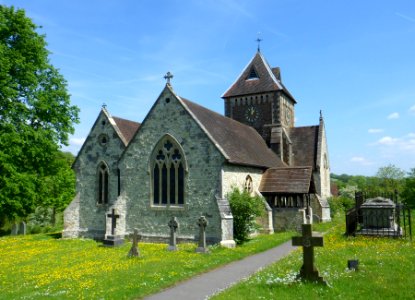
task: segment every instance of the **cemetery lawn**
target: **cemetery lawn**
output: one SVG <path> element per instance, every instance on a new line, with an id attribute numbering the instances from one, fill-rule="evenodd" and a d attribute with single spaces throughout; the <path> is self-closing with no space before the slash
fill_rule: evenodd
<path id="1" fill-rule="evenodd" d="M 261 235 L 234 249 L 227 249 L 217 246 L 210 247 L 210 254 L 195 253 L 196 244 L 178 244 L 178 252 L 167 252 L 167 244 L 159 244 L 139 243 L 141 257 L 126 258 L 132 243 L 128 242 L 121 247 L 113 248 L 102 247 L 100 243 L 87 239 L 78 239 L 70 240 L 58 239 L 51 235 L 44 234 L 9 237 L 0 237 L 0 299 L 43 299 L 47 298 L 62 299 L 136 299 L 157 292 L 186 279 L 232 261 L 241 259 L 252 254 L 267 250 L 290 239 L 293 232 L 270 235 Z"/>
<path id="2" fill-rule="evenodd" d="M 304 283 L 296 280 L 296 276 L 302 264 L 302 249 L 298 249 L 288 256 L 241 283 L 212 298 L 216 300 L 227 299 L 323 299 L 415 299 L 415 241 L 401 239 L 364 237 L 363 236 L 351 237 L 343 236 L 345 228 L 344 223 L 344 214 L 337 217 L 343 221 L 330 230 L 324 237 L 324 247 L 315 247 L 316 267 L 329 285 L 325 286 L 313 283 Z M 347 262 L 351 259 L 359 259 L 359 271 L 351 271 L 347 269 Z M 415 221 L 415 214 L 413 210 L 411 219 Z M 412 231 L 415 235 L 415 225 L 412 223 Z"/>

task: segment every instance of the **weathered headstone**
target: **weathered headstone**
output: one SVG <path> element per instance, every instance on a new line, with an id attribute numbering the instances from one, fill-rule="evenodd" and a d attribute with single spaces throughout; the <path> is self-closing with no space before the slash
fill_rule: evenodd
<path id="1" fill-rule="evenodd" d="M 141 239 L 141 235 L 138 233 L 138 229 L 134 229 L 132 244 L 132 246 L 128 254 L 128 257 L 139 257 L 140 255 L 140 253 L 138 247 L 138 241 Z"/>
<path id="2" fill-rule="evenodd" d="M 19 227 L 18 234 L 21 235 L 26 235 L 26 229 L 27 227 L 25 222 L 23 221 L 19 223 Z"/>
<path id="3" fill-rule="evenodd" d="M 172 217 L 169 222 L 168 225 L 170 228 L 170 232 L 169 245 L 167 250 L 170 251 L 176 251 L 177 249 L 177 241 L 176 243 L 177 233 L 176 233 L 178 226 L 179 228 L 179 224 L 176 217 Z"/>
<path id="4" fill-rule="evenodd" d="M 111 234 L 113 235 L 115 234 L 116 222 L 117 218 L 121 217 L 117 214 L 115 214 L 115 209 L 112 209 L 112 213 L 111 214 L 107 214 L 107 217 L 110 218 L 111 218 Z"/>
<path id="5" fill-rule="evenodd" d="M 111 235 L 107 235 L 105 239 L 103 241 L 104 246 L 118 246 L 122 244 L 123 244 L 124 241 L 125 240 L 115 235 L 116 222 L 119 217 L 121 216 L 115 213 L 115 209 L 112 209 L 112 213 L 106 215 L 108 216 L 106 217 L 111 218 Z"/>
<path id="6" fill-rule="evenodd" d="M 199 240 L 198 247 L 196 250 L 196 252 L 201 253 L 207 253 L 208 251 L 208 249 L 206 245 L 206 228 L 208 224 L 208 223 L 207 219 L 203 216 L 202 216 L 198 219 L 199 233 Z"/>
<path id="7" fill-rule="evenodd" d="M 324 280 L 320 275 L 314 263 L 314 247 L 318 246 L 323 247 L 323 236 L 312 236 L 312 224 L 302 224 L 302 236 L 297 236 L 292 238 L 292 246 L 303 246 L 303 264 L 300 271 L 299 277 L 304 280 L 314 281 L 326 284 Z"/>
<path id="8" fill-rule="evenodd" d="M 18 226 L 17 224 L 13 224 L 11 229 L 11 233 L 12 237 L 13 235 L 17 235 L 18 233 Z"/>

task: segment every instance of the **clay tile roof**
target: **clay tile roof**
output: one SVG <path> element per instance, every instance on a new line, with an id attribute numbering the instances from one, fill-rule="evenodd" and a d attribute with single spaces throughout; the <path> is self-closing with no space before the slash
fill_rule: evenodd
<path id="1" fill-rule="evenodd" d="M 194 103 L 184 98 L 180 98 L 193 116 L 201 125 L 203 130 L 210 136 L 212 140 L 228 161 L 229 163 L 253 166 L 261 167 L 265 168 L 272 167 L 284 166 L 280 159 L 269 149 L 263 139 L 256 130 L 251 127 L 226 117 Z"/>
<path id="2" fill-rule="evenodd" d="M 295 100 L 282 83 L 280 79 L 281 77 L 279 68 L 271 68 L 261 53 L 262 52 L 257 52 L 254 57 L 235 82 L 231 86 L 223 95 L 222 98 L 251 94 L 261 93 L 275 91 L 283 91 L 295 102 Z M 257 74 L 258 78 L 253 79 L 249 79 L 252 69 Z"/>
<path id="3" fill-rule="evenodd" d="M 262 177 L 259 189 L 260 193 L 267 193 L 302 194 L 309 193 L 312 176 L 312 167 L 290 167 L 288 168 L 273 168 L 266 170 Z"/>
<path id="4" fill-rule="evenodd" d="M 311 166 L 314 168 L 316 165 L 317 148 L 318 144 L 318 138 L 319 126 L 307 126 L 305 127 L 298 127 L 289 129 L 289 135 L 292 142 L 293 161 L 293 165 L 298 166 Z"/>
<path id="5" fill-rule="evenodd" d="M 138 129 L 140 125 L 140 123 L 116 117 L 112 117 L 123 136 L 128 144 L 131 140 Z"/>

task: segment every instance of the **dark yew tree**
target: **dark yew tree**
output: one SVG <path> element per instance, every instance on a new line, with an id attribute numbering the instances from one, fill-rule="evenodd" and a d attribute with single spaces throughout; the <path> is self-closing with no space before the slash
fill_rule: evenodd
<path id="1" fill-rule="evenodd" d="M 38 33 L 39 27 L 32 22 L 25 14 L 24 10 L 0 5 L 0 223 L 6 219 L 24 218 L 33 211 L 35 207 L 43 204 L 43 200 L 48 198 L 50 181 L 44 179 L 56 175 L 56 159 L 59 155 L 60 144 L 67 145 L 69 134 L 74 132 L 73 124 L 79 121 L 78 116 L 79 108 L 71 105 L 66 82 L 62 75 L 50 63 L 45 36 Z"/>

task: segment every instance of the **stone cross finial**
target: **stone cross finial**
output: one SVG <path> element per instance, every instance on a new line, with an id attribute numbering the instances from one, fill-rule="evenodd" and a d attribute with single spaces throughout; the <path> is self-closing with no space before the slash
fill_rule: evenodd
<path id="1" fill-rule="evenodd" d="M 165 76 L 164 75 L 164 79 L 166 79 L 168 85 L 170 85 L 170 80 L 173 78 L 173 74 L 171 72 L 167 72 Z"/>
<path id="2" fill-rule="evenodd" d="M 115 209 L 112 209 L 112 213 L 111 214 L 107 214 L 107 217 L 110 218 L 111 218 L 111 234 L 114 235 L 116 226 L 116 221 L 118 217 L 119 219 L 120 215 L 115 214 Z"/>
<path id="3" fill-rule="evenodd" d="M 170 221 L 169 221 L 168 225 L 170 228 L 170 236 L 168 250 L 171 251 L 176 251 L 177 249 L 177 241 L 176 243 L 177 236 L 176 231 L 179 226 L 179 224 L 176 217 L 171 217 Z"/>
<path id="4" fill-rule="evenodd" d="M 302 224 L 302 236 L 297 236 L 292 238 L 292 246 L 303 246 L 303 264 L 301 268 L 299 277 L 305 280 L 316 281 L 322 283 L 326 283 L 322 277 L 320 276 L 318 271 L 314 264 L 314 247 L 318 246 L 323 247 L 323 237 L 319 236 L 312 236 L 312 224 Z"/>
<path id="5" fill-rule="evenodd" d="M 139 257 L 140 255 L 140 253 L 138 247 L 138 241 L 141 239 L 141 235 L 138 233 L 138 229 L 135 228 L 134 230 L 133 237 L 132 246 L 128 254 L 128 257 Z"/>
<path id="6" fill-rule="evenodd" d="M 102 106 L 103 109 L 106 109 L 107 106 L 106 103 L 103 103 Z"/>
<path id="7" fill-rule="evenodd" d="M 195 252 L 204 253 L 208 252 L 208 250 L 206 244 L 206 228 L 208 224 L 208 222 L 205 216 L 201 216 L 198 220 L 199 232 L 199 240 L 198 247 Z"/>

